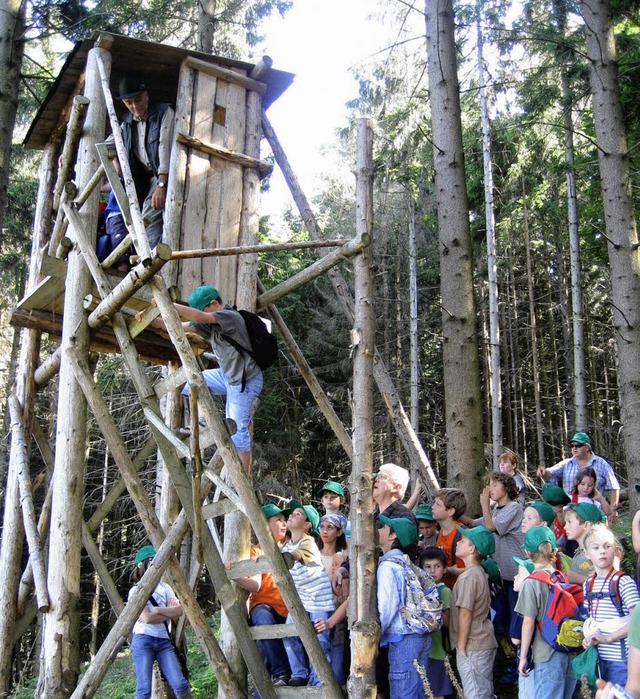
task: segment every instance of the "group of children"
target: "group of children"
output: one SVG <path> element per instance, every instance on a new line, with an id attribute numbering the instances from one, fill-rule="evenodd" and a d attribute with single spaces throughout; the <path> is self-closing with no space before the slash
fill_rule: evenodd
<path id="1" fill-rule="evenodd" d="M 621 546 L 606 524 L 606 508 L 594 488 L 594 475 L 580 472 L 576 478 L 575 497 L 547 483 L 540 499 L 523 504 L 514 460 L 508 454 L 490 476 L 480 498 L 481 518 L 466 517 L 467 499 L 461 489 L 441 488 L 431 504 L 420 504 L 413 510 L 403 506 L 402 469 L 388 464 L 382 480 L 402 479 L 399 499 L 377 506 L 374 514 L 381 554 L 377 566 L 377 596 L 381 635 L 377 674 L 379 698 L 447 697 L 454 694 L 453 682 L 459 680 L 468 699 L 494 698 L 494 669 L 499 646 L 505 651 L 499 681 L 519 684 L 520 698 L 555 699 L 572 697 L 577 679 L 571 664 L 583 645 L 596 647 L 600 677 L 623 686 L 627 676 L 627 637 L 631 612 L 640 600 L 634 577 L 620 572 Z M 320 497 L 325 514 L 321 516 L 314 506 L 292 499 L 283 510 L 271 503 L 261 508 L 288 564 L 293 581 L 305 610 L 315 627 L 321 647 L 340 685 L 346 684 L 349 649 L 346 613 L 349 579 L 337 584 L 348 573 L 347 544 L 351 524 L 342 511 L 346 495 L 341 484 L 330 480 L 321 487 Z M 316 686 L 320 683 L 298 636 L 258 641 L 258 646 L 275 686 Z M 251 625 L 293 623 L 272 576 L 266 573 L 234 581 L 250 593 L 248 605 Z M 550 604 L 565 594 L 573 595 L 583 636 L 565 647 L 559 640 L 564 631 L 549 635 Z M 416 572 L 415 563 L 434 588 L 437 607 L 429 612 L 438 622 L 426 628 L 416 627 L 407 613 Z M 259 544 L 250 551 L 253 559 L 263 555 Z M 431 693 L 425 693 L 425 678 Z"/>

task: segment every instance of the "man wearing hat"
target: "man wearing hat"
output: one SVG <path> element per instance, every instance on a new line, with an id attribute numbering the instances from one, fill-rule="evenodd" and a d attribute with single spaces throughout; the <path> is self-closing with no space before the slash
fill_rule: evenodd
<path id="1" fill-rule="evenodd" d="M 236 431 L 231 437 L 241 460 L 249 473 L 251 462 L 251 437 L 249 429 L 253 406 L 262 389 L 263 383 L 262 371 L 250 354 L 251 342 L 244 320 L 238 311 L 229 305 L 224 305 L 219 292 L 213 286 L 200 286 L 193 290 L 188 299 L 188 306 L 178 303 L 173 303 L 181 318 L 186 321 L 183 326 L 186 331 L 195 332 L 211 343 L 212 350 L 218 362 L 218 368 L 203 370 L 203 378 L 211 394 L 226 396 L 225 415 L 235 423 Z M 189 385 L 182 390 L 183 395 L 189 395 Z M 161 319 L 156 319 L 153 324 L 162 324 Z M 247 350 L 242 352 L 236 345 Z"/>
<path id="2" fill-rule="evenodd" d="M 550 468 L 539 466 L 536 474 L 545 481 L 561 484 L 567 494 L 571 494 L 578 471 L 588 466 L 594 469 L 597 478 L 596 483 L 596 488 L 600 493 L 609 492 L 609 501 L 614 513 L 610 519 L 615 520 L 617 513 L 616 509 L 618 504 L 620 487 L 618 480 L 612 467 L 606 460 L 592 452 L 590 439 L 588 434 L 584 432 L 576 432 L 570 441 L 572 456 L 563 460 Z"/>
<path id="3" fill-rule="evenodd" d="M 118 99 L 122 101 L 128 110 L 121 124 L 121 130 L 138 196 L 142 217 L 145 222 L 147 236 L 152 249 L 162 238 L 163 217 L 175 118 L 174 108 L 169 104 L 150 101 L 146 81 L 137 75 L 127 74 L 120 79 Z"/>

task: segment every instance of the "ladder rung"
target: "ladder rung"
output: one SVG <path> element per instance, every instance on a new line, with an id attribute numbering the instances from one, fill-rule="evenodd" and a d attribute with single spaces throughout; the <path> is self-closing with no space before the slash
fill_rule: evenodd
<path id="1" fill-rule="evenodd" d="M 325 696 L 325 691 L 324 687 L 288 687 L 285 686 L 281 687 L 275 687 L 273 688 L 277 696 L 286 699 L 296 699 L 317 697 L 321 698 Z"/>
<path id="2" fill-rule="evenodd" d="M 271 568 L 269 561 L 265 556 L 261 556 L 257 560 L 247 559 L 241 560 L 234 563 L 227 570 L 228 577 L 232 580 L 242 577 L 251 577 L 263 573 L 270 572 Z"/>
<path id="3" fill-rule="evenodd" d="M 273 625 L 263 625 L 250 627 L 251 636 L 255 640 L 264 640 L 280 638 L 292 637 L 300 635 L 295 624 L 277 624 Z"/>
<path id="4" fill-rule="evenodd" d="M 225 498 L 225 499 L 210 503 L 202 507 L 202 515 L 203 519 L 210 519 L 223 516 L 237 510 L 237 508 L 231 500 Z"/>

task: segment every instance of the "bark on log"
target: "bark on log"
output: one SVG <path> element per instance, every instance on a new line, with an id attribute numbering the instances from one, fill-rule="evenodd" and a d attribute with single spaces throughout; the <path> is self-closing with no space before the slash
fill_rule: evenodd
<path id="1" fill-rule="evenodd" d="M 73 159 L 77 146 L 79 140 L 81 136 L 85 118 L 89 103 L 88 98 L 82 95 L 75 95 L 72 101 L 71 113 L 69 118 L 66 136 L 61 155 L 60 155 L 57 179 L 54 189 L 53 208 L 57 211 L 60 206 L 60 199 L 63 187 L 73 170 Z"/>
<path id="2" fill-rule="evenodd" d="M 352 581 L 350 586 L 349 615 L 351 626 L 351 665 L 348 682 L 350 696 L 360 699 L 375 696 L 375 659 L 377 652 L 379 632 L 375 578 L 375 539 L 374 534 L 372 488 L 374 408 L 373 401 L 373 368 L 375 341 L 375 316 L 373 306 L 373 257 L 370 245 L 354 258 L 354 288 L 356 311 L 352 336 L 353 350 L 353 465 L 350 484 L 352 533 L 349 543 Z M 371 236 L 373 229 L 373 132 L 370 119 L 358 119 L 358 129 L 356 173 L 356 230 L 361 237 Z"/>
<path id="3" fill-rule="evenodd" d="M 20 403 L 14 394 L 9 399 L 9 408 L 11 416 L 12 443 L 11 450 L 16 450 L 19 463 L 18 476 L 24 527 L 29 549 L 39 611 L 46 612 L 49 608 L 49 601 L 46 582 L 46 574 L 41 543 L 37 525 L 32 494 L 32 487 L 28 464 L 28 451 Z"/>

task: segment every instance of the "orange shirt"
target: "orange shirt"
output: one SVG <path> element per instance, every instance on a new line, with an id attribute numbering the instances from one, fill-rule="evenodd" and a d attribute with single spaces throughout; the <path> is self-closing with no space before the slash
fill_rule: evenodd
<path id="1" fill-rule="evenodd" d="M 249 598 L 249 610 L 259 604 L 266 604 L 273 608 L 281 617 L 287 617 L 288 611 L 273 577 L 271 573 L 262 573 L 261 588 L 256 592 L 251 594 Z M 256 545 L 251 548 L 251 557 L 254 558 L 263 555 L 263 553 L 260 545 Z"/>
<path id="2" fill-rule="evenodd" d="M 453 547 L 454 539 L 458 533 L 456 526 L 454 526 L 448 534 L 444 534 L 442 530 L 439 531 L 436 543 L 436 545 L 443 550 L 447 558 L 447 566 L 452 566 L 454 565 L 460 568 L 464 568 L 465 564 L 457 555 L 454 562 L 453 558 Z M 443 581 L 451 590 L 458 577 L 445 573 Z M 456 525 L 463 526 L 460 522 L 453 523 Z"/>

